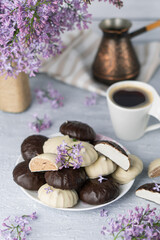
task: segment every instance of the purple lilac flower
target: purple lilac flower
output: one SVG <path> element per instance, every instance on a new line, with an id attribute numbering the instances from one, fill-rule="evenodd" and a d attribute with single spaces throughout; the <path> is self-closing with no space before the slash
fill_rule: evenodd
<path id="1" fill-rule="evenodd" d="M 123 7 L 123 1 L 119 0 L 109 0 L 109 4 L 110 3 L 114 5 L 118 8 L 121 9 L 119 8 Z M 105 3 L 107 0 L 104 0 Z M 101 1 L 103 0 L 98 0 Z"/>
<path id="2" fill-rule="evenodd" d="M 104 226 L 103 225 L 101 232 L 102 235 L 106 235 L 107 232 L 107 228 Z"/>
<path id="3" fill-rule="evenodd" d="M 107 180 L 108 179 L 101 176 L 99 176 L 98 180 L 101 184 L 103 180 Z"/>
<path id="4" fill-rule="evenodd" d="M 89 96 L 87 96 L 84 103 L 87 107 L 88 106 L 96 105 L 97 101 L 97 94 L 96 93 L 92 93 L 91 96 L 87 97 Z"/>
<path id="5" fill-rule="evenodd" d="M 104 226 L 103 227 L 101 231 L 102 235 L 110 234 L 112 235 L 114 240 L 119 239 L 129 240 L 140 239 L 155 240 L 159 240 L 160 238 L 160 215 L 156 215 L 156 208 L 150 209 L 150 205 L 147 205 L 146 209 L 145 209 L 141 207 L 137 207 L 136 206 L 135 211 L 129 210 L 128 212 L 128 216 L 124 215 L 120 215 L 115 219 L 117 220 L 111 219 L 110 219 L 108 223 L 109 227 L 108 228 Z"/>
<path id="6" fill-rule="evenodd" d="M 17 216 L 13 219 L 9 218 L 11 217 L 6 218 L 2 224 L 2 226 L 5 228 L 1 229 L 0 230 L 0 236 L 5 240 L 26 240 L 27 235 L 28 235 L 31 233 L 32 229 L 30 225 L 30 220 L 32 220 L 37 219 L 36 212 L 35 212 L 30 215 L 26 215 L 20 216 L 22 217 Z"/>
<path id="7" fill-rule="evenodd" d="M 28 216 L 33 220 L 37 219 L 37 214 L 38 213 L 34 212 L 30 215 Z"/>
<path id="8" fill-rule="evenodd" d="M 57 148 L 57 155 L 56 162 L 59 163 L 60 161 L 61 165 L 60 169 L 61 168 L 62 169 L 63 167 L 68 168 L 71 166 L 74 168 L 72 169 L 76 169 L 80 168 L 81 165 L 83 161 L 82 155 L 81 157 L 80 152 L 83 147 L 81 141 L 79 144 L 75 144 L 72 146 L 68 146 L 66 142 L 64 140 L 63 143 L 59 146 Z"/>
<path id="9" fill-rule="evenodd" d="M 123 2 L 120 0 L 109 0 L 109 4 L 110 3 L 114 5 L 118 8 L 121 8 L 123 6 Z M 94 0 L 84 0 L 85 2 L 91 4 L 91 2 Z M 107 0 L 104 0 L 105 3 Z M 103 1 L 101 0 L 100 0 L 98 1 Z"/>
<path id="10" fill-rule="evenodd" d="M 47 89 L 37 89 L 35 90 L 36 96 L 37 99 L 40 104 L 44 103 L 45 102 L 50 102 L 52 107 L 52 108 L 56 109 L 63 106 L 63 103 L 64 97 L 60 96 L 62 95 L 50 85 L 48 85 Z"/>
<path id="11" fill-rule="evenodd" d="M 160 192 L 160 184 L 155 183 L 155 187 L 153 187 L 153 190 L 155 190 L 159 192 Z"/>
<path id="12" fill-rule="evenodd" d="M 48 195 L 51 191 L 52 192 L 54 191 L 50 188 L 52 187 L 48 187 L 43 189 L 47 191 L 46 192 Z"/>
<path id="13" fill-rule="evenodd" d="M 9 76 L 16 75 L 20 72 L 30 73 L 30 76 L 34 76 L 38 70 L 42 62 L 42 58 L 47 58 L 60 54 L 64 47 L 62 43 L 61 36 L 64 32 L 72 30 L 76 28 L 80 29 L 87 29 L 90 22 L 91 16 L 88 12 L 88 5 L 85 1 L 79 0 L 27 0 L 1 0 L 0 5 L 0 46 L 1 50 L 0 59 L 0 71 L 2 75 L 6 71 Z M 122 5 L 120 0 L 109 0 L 109 2 L 119 7 Z"/>
<path id="14" fill-rule="evenodd" d="M 100 216 L 103 217 L 109 216 L 108 215 L 108 211 L 104 209 L 103 208 L 100 212 Z"/>
<path id="15" fill-rule="evenodd" d="M 29 127 L 33 130 L 39 133 L 40 131 L 50 128 L 52 124 L 51 121 L 47 116 L 48 115 L 44 115 L 44 116 L 43 118 L 39 118 L 37 114 L 34 114 L 35 121 L 34 121 L 30 123 L 29 122 Z"/>

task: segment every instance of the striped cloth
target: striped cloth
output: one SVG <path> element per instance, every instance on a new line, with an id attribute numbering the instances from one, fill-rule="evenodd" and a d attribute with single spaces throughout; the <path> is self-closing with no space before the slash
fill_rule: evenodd
<path id="1" fill-rule="evenodd" d="M 101 40 L 101 36 L 97 34 L 91 30 L 85 31 L 77 31 L 66 34 L 63 35 L 63 41 L 66 47 L 62 54 L 58 56 L 43 62 L 40 72 L 44 72 L 57 79 L 65 83 L 84 89 L 91 91 L 104 96 L 107 88 L 107 86 L 103 84 L 97 82 L 93 79 L 91 71 L 91 67 L 93 62 Z M 160 43 L 156 42 L 150 43 L 135 45 L 135 49 L 139 58 L 141 65 L 141 72 L 139 76 L 138 80 L 148 82 L 152 76 L 154 72 L 159 65 L 160 61 Z"/>

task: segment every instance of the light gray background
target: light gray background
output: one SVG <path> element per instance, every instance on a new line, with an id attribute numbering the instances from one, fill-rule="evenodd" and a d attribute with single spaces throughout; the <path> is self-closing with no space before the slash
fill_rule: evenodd
<path id="1" fill-rule="evenodd" d="M 152 23 L 160 18 L 160 1 L 158 0 L 123 0 L 124 4 L 123 8 L 120 9 L 116 8 L 111 4 L 107 4 L 102 1 L 103 2 L 98 2 L 98 0 L 97 0 L 89 6 L 89 10 L 93 15 L 94 22 L 93 23 L 93 28 L 95 29 L 100 20 L 106 18 L 115 18 L 117 17 L 130 19 L 132 22 L 132 26 L 130 30 L 130 32 L 147 25 Z M 151 31 L 146 34 L 143 34 L 135 38 L 135 41 L 143 41 L 150 40 L 156 39 L 159 41 L 160 32 L 160 28 Z"/>
<path id="2" fill-rule="evenodd" d="M 32 115 L 36 113 L 41 116 L 47 114 L 52 120 L 53 126 L 48 130 L 41 133 L 47 135 L 58 132 L 59 127 L 65 120 L 76 120 L 85 122 L 92 126 L 96 132 L 110 137 L 118 141 L 122 144 L 132 153 L 140 157 L 144 163 L 144 169 L 142 174 L 136 178 L 134 185 L 128 193 L 121 199 L 106 207 L 109 212 L 108 219 L 112 217 L 116 217 L 119 213 L 124 214 L 126 210 L 138 206 L 146 207 L 149 202 L 136 197 L 134 192 L 140 185 L 151 181 L 147 176 L 147 172 L 148 164 L 153 160 L 160 157 L 160 130 L 148 133 L 142 138 L 136 141 L 128 142 L 117 139 L 113 131 L 105 98 L 99 95 L 97 105 L 87 108 L 84 104 L 85 97 L 89 95 L 89 92 L 72 87 L 59 82 L 43 74 L 39 74 L 34 78 L 30 79 L 30 83 L 32 92 L 32 104 L 28 110 L 20 114 L 15 114 L 0 112 L 0 225 L 4 218 L 10 215 L 13 216 L 18 215 L 29 214 L 36 211 L 38 215 L 38 219 L 31 225 L 33 229 L 32 234 L 27 238 L 33 240 L 48 240 L 52 239 L 61 240 L 75 240 L 106 239 L 100 233 L 102 226 L 106 224 L 107 218 L 100 218 L 100 209 L 84 212 L 66 212 L 45 207 L 28 198 L 14 182 L 12 178 L 12 171 L 15 165 L 17 159 L 20 153 L 20 146 L 25 137 L 34 133 L 33 131 L 29 129 L 28 124 L 33 119 Z M 151 1 L 147 0 L 140 1 L 130 0 L 125 0 L 126 6 L 122 11 L 117 9 L 113 11 L 113 16 L 111 12 L 112 7 L 106 4 L 106 7 L 98 8 L 99 5 L 92 6 L 92 11 L 95 13 L 98 20 L 105 15 L 111 17 L 115 17 L 117 13 L 124 17 L 130 17 L 134 20 L 134 24 L 140 22 L 139 25 L 143 25 L 143 23 L 149 22 L 159 17 L 160 4 L 158 0 Z M 64 96 L 65 100 L 64 107 L 57 110 L 52 110 L 49 104 L 39 105 L 35 99 L 34 88 L 45 88 L 48 83 L 52 83 L 54 87 Z M 149 84 L 155 87 L 160 95 L 160 67 L 154 75 Z M 159 39 L 160 33 L 160 28 L 152 34 L 147 32 L 144 40 L 144 35 L 139 37 L 139 41 L 147 41 Z M 151 202 L 151 207 L 159 208 L 159 206 Z M 151 124 L 157 120 L 151 119 Z M 111 239 L 107 235 L 106 240 Z"/>

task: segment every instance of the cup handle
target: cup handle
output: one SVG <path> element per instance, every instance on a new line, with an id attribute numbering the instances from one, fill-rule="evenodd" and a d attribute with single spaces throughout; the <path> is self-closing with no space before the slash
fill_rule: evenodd
<path id="1" fill-rule="evenodd" d="M 147 132 L 155 130 L 160 128 L 160 123 L 156 124 L 149 126 L 145 129 L 145 133 L 147 133 Z"/>
<path id="2" fill-rule="evenodd" d="M 160 97 L 155 89 L 153 87 L 152 91 L 153 89 L 153 97 L 154 97 L 153 101 L 152 106 L 148 114 L 154 117 L 159 121 L 160 121 Z M 147 127 L 145 131 L 145 133 L 150 131 L 155 130 L 160 128 L 160 123 L 158 123 Z"/>

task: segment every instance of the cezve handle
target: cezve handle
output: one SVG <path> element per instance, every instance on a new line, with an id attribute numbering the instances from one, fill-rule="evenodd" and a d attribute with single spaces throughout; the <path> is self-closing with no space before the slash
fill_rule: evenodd
<path id="1" fill-rule="evenodd" d="M 158 20 L 153 23 L 139 29 L 133 32 L 128 34 L 130 38 L 134 37 L 138 35 L 154 29 L 158 27 L 160 27 L 160 19 Z"/>

